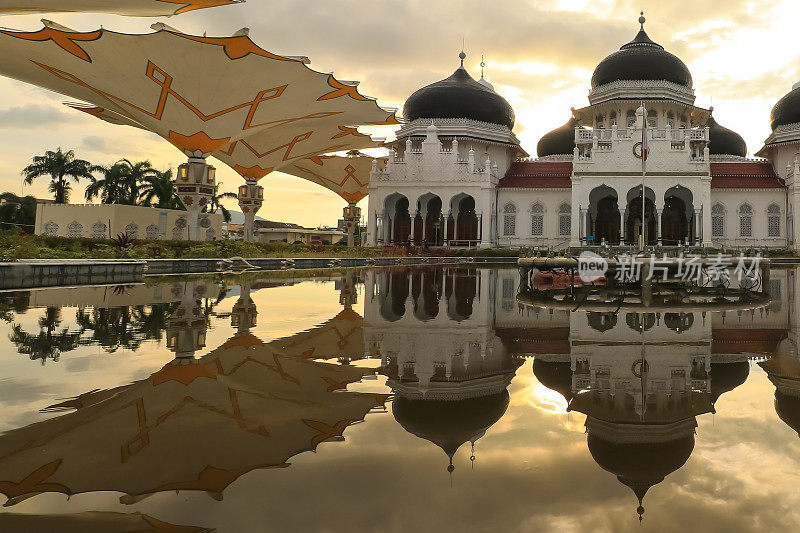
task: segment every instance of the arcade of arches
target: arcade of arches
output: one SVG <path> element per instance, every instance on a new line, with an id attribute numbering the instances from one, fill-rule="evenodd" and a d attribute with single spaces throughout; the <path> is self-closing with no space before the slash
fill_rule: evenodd
<path id="1" fill-rule="evenodd" d="M 386 215 L 382 222 L 383 226 L 379 231 L 385 244 L 407 244 L 437 246 L 475 246 L 481 241 L 482 215 L 476 214 L 476 203 L 474 198 L 467 194 L 459 194 L 450 199 L 447 210 L 443 210 L 443 200 L 437 195 L 428 193 L 420 197 L 412 210 L 408 197 L 399 193 L 388 196 L 384 205 Z"/>
<path id="2" fill-rule="evenodd" d="M 701 236 L 701 215 L 702 209 L 695 206 L 692 192 L 687 188 L 679 185 L 670 188 L 659 199 L 651 188 L 646 187 L 643 203 L 641 186 L 631 188 L 621 203 L 616 190 L 608 186 L 603 185 L 592 190 L 589 196 L 589 207 L 580 211 L 582 234 L 588 244 L 634 244 L 638 243 L 642 228 L 642 220 L 645 219 L 645 232 L 648 244 L 674 245 L 699 243 Z M 644 217 L 641 216 L 644 202 Z"/>

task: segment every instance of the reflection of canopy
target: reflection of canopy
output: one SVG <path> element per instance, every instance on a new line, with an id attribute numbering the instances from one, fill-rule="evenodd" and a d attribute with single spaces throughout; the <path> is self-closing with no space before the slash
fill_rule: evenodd
<path id="1" fill-rule="evenodd" d="M 28 14 L 35 13 L 62 12 L 81 12 L 104 13 L 131 16 L 167 16 L 189 12 L 194 10 L 227 5 L 243 2 L 245 0 L 0 0 L 0 15 Z"/>
<path id="2" fill-rule="evenodd" d="M 280 171 L 300 177 L 326 187 L 340 196 L 347 202 L 358 202 L 368 195 L 369 180 L 372 169 L 373 158 L 362 153 L 355 156 L 322 156 L 299 160 L 279 169 Z M 385 168 L 387 160 L 386 158 L 376 159 L 379 169 Z"/>
<path id="3" fill-rule="evenodd" d="M 78 514 L 64 515 L 41 515 L 0 513 L 0 530 L 5 531 L 33 533 L 84 533 L 88 531 L 98 532 L 133 533 L 163 532 L 198 533 L 211 533 L 216 530 L 200 527 L 171 524 L 141 513 L 88 512 Z"/>
<path id="4" fill-rule="evenodd" d="M 313 359 L 339 359 L 356 360 L 364 358 L 365 354 L 363 327 L 363 317 L 353 310 L 344 309 L 335 316 L 321 325 L 285 338 L 272 341 L 271 345 L 292 356 Z"/>
<path id="5" fill-rule="evenodd" d="M 287 355 L 249 335 L 232 338 L 223 346 L 191 364 L 170 363 L 149 378 L 111 391 L 90 392 L 51 409 L 76 408 L 75 412 L 9 432 L 0 437 L 0 491 L 9 497 L 8 506 L 43 491 L 73 494 L 94 491 L 119 491 L 130 495 L 123 502 L 135 501 L 137 497 L 169 490 L 201 490 L 219 496 L 226 487 L 242 475 L 256 468 L 285 467 L 288 459 L 327 440 L 340 438 L 344 430 L 386 399 L 381 395 L 335 392 L 360 379 L 366 370 L 317 362 Z"/>
<path id="6" fill-rule="evenodd" d="M 125 118 L 116 122 L 135 123 L 167 139 L 188 155 L 205 156 L 217 151 L 239 149 L 239 141 L 257 134 L 260 140 L 259 153 L 276 153 L 283 162 L 307 156 L 306 143 L 317 129 L 365 124 L 385 124 L 395 121 L 393 113 L 379 107 L 375 101 L 358 93 L 356 87 L 306 67 L 303 60 L 275 55 L 259 47 L 242 31 L 232 37 L 218 38 L 187 35 L 157 24 L 160 30 L 150 34 L 132 35 L 100 30 L 83 33 L 48 26 L 36 32 L 0 30 L 0 73 L 91 103 L 112 115 L 120 115 Z"/>

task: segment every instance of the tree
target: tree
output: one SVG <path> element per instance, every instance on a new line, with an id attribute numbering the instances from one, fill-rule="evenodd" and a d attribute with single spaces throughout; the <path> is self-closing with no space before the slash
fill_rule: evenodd
<path id="1" fill-rule="evenodd" d="M 48 358 L 58 362 L 61 353 L 75 350 L 80 344 L 80 333 L 69 331 L 67 327 L 57 331 L 62 322 L 60 309 L 55 307 L 48 307 L 39 321 L 40 332 L 36 335 L 23 331 L 20 324 L 14 324 L 9 338 L 16 346 L 19 353 L 28 355 L 31 360 L 40 360 L 43 366 Z"/>
<path id="2" fill-rule="evenodd" d="M 35 197 L 31 196 L 20 197 L 10 192 L 0 193 L 0 227 L 7 229 L 19 228 L 27 233 L 34 234 L 34 229 L 37 203 Z"/>
<path id="3" fill-rule="evenodd" d="M 168 170 L 164 172 L 156 171 L 152 174 L 146 177 L 140 191 L 140 205 L 153 206 L 153 201 L 157 200 L 154 206 L 161 209 L 167 209 L 186 210 L 177 193 L 175 183 L 172 178 L 172 171 Z"/>
<path id="4" fill-rule="evenodd" d="M 86 340 L 87 343 L 98 344 L 111 354 L 121 348 L 134 351 L 138 349 L 141 343 L 141 336 L 136 333 L 135 326 L 130 307 L 116 307 L 114 308 L 93 308 L 90 312 L 80 307 L 76 313 L 76 321 L 81 328 L 82 332 L 92 331 L 91 337 Z"/>
<path id="5" fill-rule="evenodd" d="M 75 153 L 71 150 L 64 153 L 60 147 L 56 152 L 48 151 L 42 156 L 33 156 L 33 162 L 22 170 L 25 183 L 30 184 L 37 178 L 44 176 L 50 176 L 49 191 L 54 194 L 55 203 L 62 204 L 68 203 L 71 190 L 70 178 L 77 183 L 81 179 L 93 179 L 92 170 L 92 165 L 87 161 L 75 158 Z"/>
<path id="6" fill-rule="evenodd" d="M 238 199 L 237 194 L 231 192 L 219 193 L 222 182 L 219 182 L 215 184 L 212 196 L 208 205 L 208 212 L 215 213 L 218 209 L 223 216 L 225 223 L 230 222 L 231 218 L 230 212 L 222 205 L 221 200 L 226 199 L 224 198 Z"/>
<path id="7" fill-rule="evenodd" d="M 99 179 L 92 177 L 92 182 L 86 189 L 86 199 L 90 200 L 99 195 L 103 203 L 114 204 L 136 205 L 139 198 L 141 186 L 158 173 L 152 166 L 149 161 L 142 161 L 134 163 L 127 159 L 123 159 L 110 166 L 96 166 L 91 169 L 101 173 L 103 177 Z"/>

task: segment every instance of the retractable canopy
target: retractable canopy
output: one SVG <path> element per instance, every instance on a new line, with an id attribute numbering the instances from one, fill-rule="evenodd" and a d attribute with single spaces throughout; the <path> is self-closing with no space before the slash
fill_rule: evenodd
<path id="1" fill-rule="evenodd" d="M 169 16 L 206 8 L 230 5 L 244 2 L 246 0 L 0 0 L 0 15 L 16 15 L 40 13 L 80 12 L 103 13 L 132 16 Z"/>

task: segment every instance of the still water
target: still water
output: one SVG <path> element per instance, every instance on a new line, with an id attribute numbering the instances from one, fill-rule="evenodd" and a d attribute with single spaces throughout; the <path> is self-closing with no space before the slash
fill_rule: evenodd
<path id="1" fill-rule="evenodd" d="M 524 299 L 516 269 L 432 267 L 350 271 L 318 278 L 254 276 L 223 279 L 175 279 L 130 286 L 38 290 L 0 294 L 0 502 L 0 531 L 52 532 L 559 531 L 790 531 L 800 526 L 800 360 L 798 353 L 797 270 L 773 270 L 768 284 L 771 300 L 723 291 L 650 314 L 621 303 L 611 310 L 552 287 Z"/>

